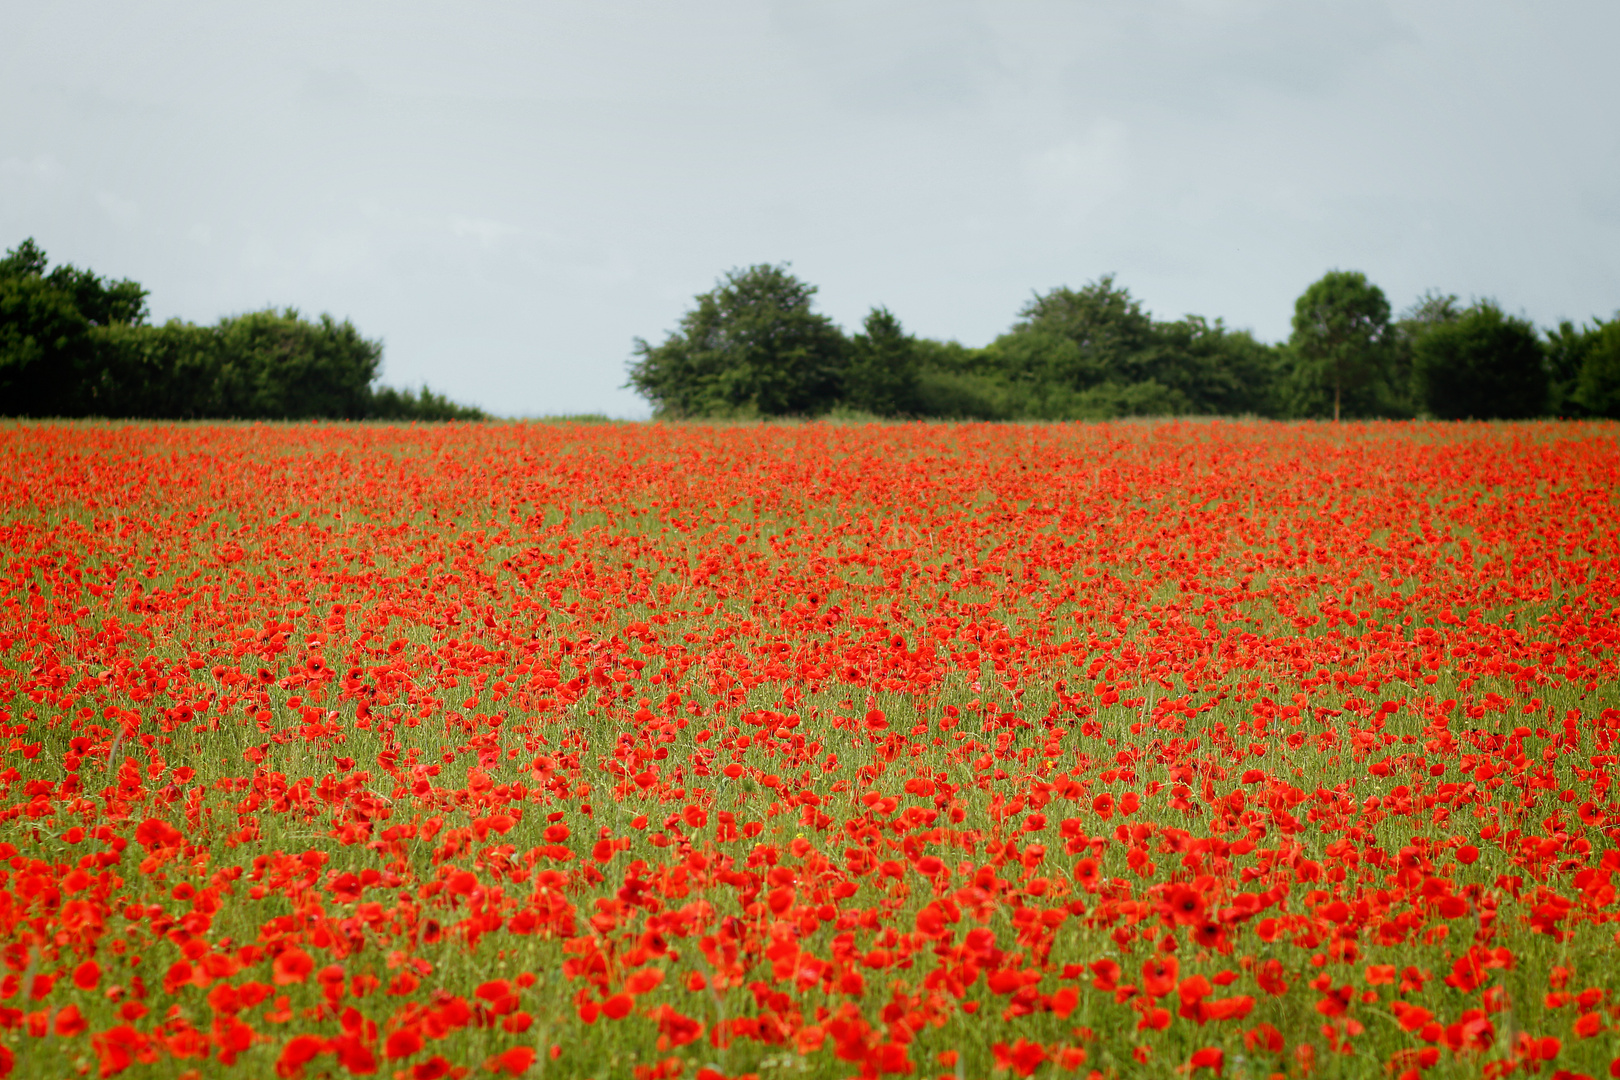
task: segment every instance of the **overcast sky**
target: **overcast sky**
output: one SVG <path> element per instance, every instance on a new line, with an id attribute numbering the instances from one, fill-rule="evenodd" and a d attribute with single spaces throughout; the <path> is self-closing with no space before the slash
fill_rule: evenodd
<path id="1" fill-rule="evenodd" d="M 647 406 L 622 386 L 633 337 L 660 339 L 726 268 L 782 260 L 819 289 L 820 308 L 853 329 L 871 305 L 886 304 L 912 332 L 981 346 L 1006 328 L 1032 293 L 1113 273 L 1160 318 L 1200 313 L 1281 340 L 1301 290 L 1329 268 L 1363 269 L 1400 310 L 1426 288 L 1492 298 L 1544 325 L 1620 309 L 1620 2 L 1206 0 L 659 2 L 389 3 L 61 3 L 0 0 L 0 248 L 33 236 L 52 258 L 145 284 L 154 317 L 201 321 L 272 305 L 331 312 L 385 342 L 385 381 L 436 389 L 507 416 L 589 412 L 645 417 Z"/>

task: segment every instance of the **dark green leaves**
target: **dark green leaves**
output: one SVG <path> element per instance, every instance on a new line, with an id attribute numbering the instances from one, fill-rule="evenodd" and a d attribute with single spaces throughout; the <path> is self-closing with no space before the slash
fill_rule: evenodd
<path id="1" fill-rule="evenodd" d="M 1289 344 L 1292 361 L 1290 396 L 1291 411 L 1304 415 L 1320 415 L 1329 404 L 1335 421 L 1344 413 L 1354 416 L 1388 415 L 1390 392 L 1388 384 L 1391 354 L 1389 330 L 1390 306 L 1383 292 L 1360 272 L 1334 270 L 1315 282 L 1297 299 Z"/>
<path id="2" fill-rule="evenodd" d="M 883 417 L 915 414 L 917 410 L 919 351 L 916 340 L 905 333 L 898 319 L 884 307 L 873 308 L 864 321 L 863 331 L 851 341 L 850 358 L 845 374 L 843 400 L 850 407 Z"/>
<path id="3" fill-rule="evenodd" d="M 31 238 L 0 258 L 0 414 L 75 415 L 85 410 L 97 354 L 90 335 L 96 328 L 140 325 L 146 318 L 146 291 L 133 281 L 113 281 L 65 264 L 47 272 L 48 258 Z"/>
<path id="4" fill-rule="evenodd" d="M 1549 391 L 1543 346 L 1534 328 L 1527 320 L 1506 316 L 1494 302 L 1482 301 L 1448 319 L 1435 321 L 1413 340 L 1413 376 L 1419 402 L 1430 415 L 1442 419 L 1516 419 L 1542 415 Z"/>
<path id="5" fill-rule="evenodd" d="M 849 346 L 841 330 L 826 317 L 810 310 L 815 288 L 793 277 L 784 266 L 762 264 L 727 273 L 714 289 L 695 298 L 696 306 L 682 318 L 679 329 L 657 347 L 637 338 L 628 383 L 652 403 L 658 415 L 672 417 L 809 415 L 828 411 L 839 399 Z"/>
<path id="6" fill-rule="evenodd" d="M 159 328 L 146 325 L 146 291 L 134 281 L 107 279 L 65 264 L 49 271 L 45 253 L 30 239 L 0 259 L 0 415 L 73 417 L 301 419 L 305 418 L 470 419 L 483 414 L 432 395 L 373 388 L 383 352 L 381 343 L 363 338 L 352 324 L 324 315 L 312 323 L 293 310 L 266 310 L 223 319 L 212 327 L 173 321 Z"/>
<path id="7" fill-rule="evenodd" d="M 1594 320 L 1595 325 L 1581 333 L 1579 353 L 1579 366 L 1575 379 L 1573 398 L 1575 404 L 1588 415 L 1620 419 L 1620 314 L 1608 321 Z"/>

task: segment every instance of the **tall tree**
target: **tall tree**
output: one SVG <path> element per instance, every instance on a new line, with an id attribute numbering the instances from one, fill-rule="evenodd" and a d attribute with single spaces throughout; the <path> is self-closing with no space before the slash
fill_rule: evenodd
<path id="1" fill-rule="evenodd" d="M 1105 382 L 1131 383 L 1147 376 L 1137 370 L 1155 341 L 1152 317 L 1126 288 L 1117 286 L 1111 273 L 1078 289 L 1059 287 L 1037 295 L 1020 310 L 1018 321 L 989 347 L 1007 375 L 1015 381 L 1079 392 Z"/>
<path id="2" fill-rule="evenodd" d="M 1415 338 L 1412 349 L 1414 382 L 1421 404 L 1431 415 L 1443 419 L 1514 419 L 1540 415 L 1547 401 L 1548 385 L 1544 348 L 1531 322 L 1505 315 L 1493 301 L 1479 301 L 1449 321 L 1437 322 Z"/>
<path id="3" fill-rule="evenodd" d="M 272 309 L 223 319 L 214 330 L 216 363 L 213 408 L 223 415 L 301 419 L 319 417 L 354 419 L 365 417 L 372 383 L 380 366 L 383 350 L 380 342 L 364 339 L 349 321 L 339 322 L 326 313 L 316 322 L 305 321 L 294 308 L 278 312 Z"/>
<path id="4" fill-rule="evenodd" d="M 1232 331 L 1221 322 L 1193 315 L 1171 322 L 1158 321 L 1111 275 L 1105 275 L 1079 289 L 1061 287 L 1036 296 L 1019 314 L 1019 321 L 983 352 L 1003 379 L 1018 414 L 1054 419 L 1193 413 L 1230 415 L 1271 411 L 1270 378 L 1275 362 L 1273 349 L 1254 340 L 1247 331 Z"/>
<path id="5" fill-rule="evenodd" d="M 110 279 L 65 264 L 49 270 L 46 254 L 29 238 L 0 260 L 0 415 L 188 418 L 477 419 L 484 414 L 423 390 L 419 393 L 372 387 L 383 355 L 381 342 L 363 338 L 352 324 L 324 314 L 315 323 L 300 317 L 296 310 L 254 312 L 224 319 L 212 327 L 172 321 L 161 327 L 147 326 L 146 291 L 135 281 Z"/>
<path id="6" fill-rule="evenodd" d="M 1183 395 L 1192 413 L 1225 415 L 1268 414 L 1271 410 L 1270 385 L 1274 362 L 1274 348 L 1257 341 L 1248 330 L 1230 330 L 1219 317 L 1212 323 L 1201 316 L 1191 315 L 1174 322 L 1154 322 L 1156 345 L 1145 367 L 1146 376 Z"/>
<path id="7" fill-rule="evenodd" d="M 1334 421 L 1339 421 L 1347 392 L 1371 388 L 1376 396 L 1386 379 L 1390 306 L 1383 292 L 1360 272 L 1332 270 L 1306 289 L 1296 302 L 1289 345 L 1295 361 L 1295 377 L 1302 388 L 1332 389 Z"/>
<path id="8" fill-rule="evenodd" d="M 811 310 L 816 288 L 795 278 L 783 265 L 761 264 L 728 272 L 711 291 L 695 297 L 695 306 L 682 317 L 679 327 L 657 347 L 638 337 L 629 367 L 629 385 L 654 405 L 656 415 L 671 417 L 808 415 L 827 411 L 839 398 L 848 358 L 848 343 L 840 329 L 825 316 Z"/>
<path id="9" fill-rule="evenodd" d="M 1576 325 L 1567 319 L 1547 333 L 1544 345 L 1548 375 L 1548 413 L 1561 417 L 1596 416 L 1620 419 L 1620 312 L 1610 319 L 1595 318 L 1590 325 Z"/>
<path id="10" fill-rule="evenodd" d="M 146 314 L 146 291 L 133 281 L 107 279 L 66 264 L 48 270 L 48 257 L 30 237 L 0 260 L 0 413 L 12 415 L 55 416 L 79 415 L 90 406 L 86 388 L 95 380 L 96 352 L 91 343 L 92 329 L 143 324 Z"/>
<path id="11" fill-rule="evenodd" d="M 1387 377 L 1390 398 L 1402 416 L 1413 416 L 1422 411 L 1421 392 L 1417 386 L 1414 371 L 1414 352 L 1417 340 L 1432 329 L 1456 322 L 1464 312 L 1457 295 L 1431 288 L 1427 290 L 1392 323 L 1390 329 L 1390 350 Z"/>
<path id="12" fill-rule="evenodd" d="M 919 356 L 916 340 L 904 332 L 899 320 L 884 307 L 875 307 L 865 318 L 862 333 L 855 335 L 851 342 L 849 363 L 845 374 L 843 400 L 847 405 L 881 416 L 894 416 L 912 413 L 916 407 Z"/>
<path id="13" fill-rule="evenodd" d="M 1547 331 L 1544 344 L 1548 375 L 1548 390 L 1547 411 L 1550 416 L 1568 418 L 1584 416 L 1587 411 L 1579 394 L 1579 382 L 1586 357 L 1595 339 L 1596 330 L 1585 326 L 1578 327 L 1570 320 L 1565 319 L 1554 329 Z"/>
<path id="14" fill-rule="evenodd" d="M 1587 340 L 1576 385 L 1575 398 L 1589 414 L 1620 420 L 1620 313 L 1608 321 L 1594 320 L 1595 324 L 1587 333 Z"/>

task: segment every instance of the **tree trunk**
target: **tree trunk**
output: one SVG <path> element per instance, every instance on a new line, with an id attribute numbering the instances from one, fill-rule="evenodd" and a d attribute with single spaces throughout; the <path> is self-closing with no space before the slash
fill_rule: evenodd
<path id="1" fill-rule="evenodd" d="M 1340 420 L 1340 408 L 1341 388 L 1340 383 L 1336 378 L 1335 383 L 1334 418 L 1336 425 Z"/>

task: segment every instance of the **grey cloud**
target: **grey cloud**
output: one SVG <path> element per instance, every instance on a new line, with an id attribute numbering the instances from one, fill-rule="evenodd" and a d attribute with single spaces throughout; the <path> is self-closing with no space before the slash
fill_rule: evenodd
<path id="1" fill-rule="evenodd" d="M 812 73 L 818 88 L 845 109 L 881 115 L 927 114 L 957 112 L 982 100 L 988 83 L 998 74 L 991 27 L 980 17 L 975 4 L 961 0 L 942 0 L 926 7 L 901 0 L 853 0 L 846 2 L 807 4 L 788 1 L 773 5 L 772 22 L 789 49 Z"/>

